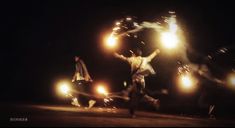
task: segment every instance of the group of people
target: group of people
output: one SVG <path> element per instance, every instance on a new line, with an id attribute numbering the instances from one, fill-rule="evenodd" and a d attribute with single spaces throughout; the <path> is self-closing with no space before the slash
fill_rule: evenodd
<path id="1" fill-rule="evenodd" d="M 142 56 L 142 52 L 140 49 L 136 49 L 134 53 L 133 51 L 131 57 L 126 57 L 117 53 L 114 53 L 114 57 L 126 62 L 130 65 L 131 69 L 131 73 L 132 83 L 126 90 L 122 91 L 122 95 L 130 97 L 129 98 L 129 112 L 131 115 L 131 117 L 135 117 L 135 109 L 137 108 L 138 104 L 142 99 L 147 102 L 154 106 L 154 107 L 158 109 L 160 105 L 160 103 L 159 99 L 156 99 L 148 95 L 147 95 L 145 87 L 145 77 L 156 74 L 156 73 L 150 63 L 160 52 L 160 51 L 161 50 L 157 49 L 152 53 L 149 56 L 145 57 Z M 76 86 L 80 87 L 85 84 L 89 83 L 93 81 L 89 74 L 87 69 L 84 63 L 79 57 L 75 56 L 75 66 L 76 70 L 72 80 L 72 82 L 74 82 Z M 77 106 L 81 106 L 80 105 L 75 97 L 72 101 L 72 105 L 73 104 Z M 88 107 L 91 107 L 90 103 Z M 94 102 L 92 102 L 93 104 L 94 106 Z"/>

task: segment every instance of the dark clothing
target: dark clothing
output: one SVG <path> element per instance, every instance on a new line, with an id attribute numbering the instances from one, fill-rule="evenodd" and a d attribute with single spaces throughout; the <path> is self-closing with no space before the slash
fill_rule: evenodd
<path id="1" fill-rule="evenodd" d="M 91 89 L 90 88 L 90 82 L 86 82 L 85 80 L 80 80 L 82 81 L 76 81 L 74 82 L 74 86 L 73 86 L 76 91 L 83 93 L 89 94 Z M 79 103 L 83 106 L 88 106 L 88 101 L 89 103 L 90 98 L 84 95 L 78 94 L 75 95 L 74 93 L 75 97 L 77 97 Z"/>
<path id="2" fill-rule="evenodd" d="M 140 101 L 142 100 L 149 103 L 155 107 L 156 107 L 156 108 L 160 106 L 157 106 L 159 101 L 158 99 L 153 98 L 150 96 L 148 96 L 143 85 L 142 84 L 142 83 L 134 81 L 130 88 L 127 90 L 131 91 L 129 93 L 130 100 L 129 103 L 130 107 L 129 105 L 129 111 L 131 115 L 134 115 L 135 113 L 136 108 L 137 108 Z"/>
<path id="3" fill-rule="evenodd" d="M 74 86 L 75 90 L 81 93 L 85 93 L 87 94 L 91 93 L 88 91 L 91 90 L 90 87 L 92 79 L 91 78 L 86 67 L 85 63 L 80 59 L 76 61 L 75 68 L 76 69 L 73 77 L 72 81 L 74 84 Z M 72 95 L 76 95 L 77 98 L 79 103 L 81 103 L 81 105 L 86 106 L 88 105 L 88 102 L 90 98 L 89 98 L 86 96 L 79 94 L 74 94 Z"/>

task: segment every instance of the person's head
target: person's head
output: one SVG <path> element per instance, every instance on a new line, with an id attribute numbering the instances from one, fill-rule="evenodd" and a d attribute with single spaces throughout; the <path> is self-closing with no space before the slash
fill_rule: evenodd
<path id="1" fill-rule="evenodd" d="M 75 56 L 74 58 L 76 62 L 80 59 L 78 56 Z"/>

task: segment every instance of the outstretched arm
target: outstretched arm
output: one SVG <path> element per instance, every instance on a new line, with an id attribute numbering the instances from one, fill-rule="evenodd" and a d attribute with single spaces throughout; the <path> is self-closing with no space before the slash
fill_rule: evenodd
<path id="1" fill-rule="evenodd" d="M 150 62 L 154 57 L 160 53 L 160 50 L 158 49 L 157 48 L 154 52 L 147 57 Z"/>
<path id="2" fill-rule="evenodd" d="M 127 61 L 127 57 L 126 57 L 115 52 L 114 55 L 115 57 L 120 59 L 124 61 Z"/>

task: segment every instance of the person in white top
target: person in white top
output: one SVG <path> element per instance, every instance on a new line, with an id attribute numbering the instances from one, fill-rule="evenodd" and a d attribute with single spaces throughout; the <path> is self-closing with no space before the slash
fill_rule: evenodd
<path id="1" fill-rule="evenodd" d="M 156 74 L 150 63 L 152 59 L 160 53 L 160 49 L 156 49 L 153 53 L 146 57 L 141 57 L 142 53 L 140 49 L 136 49 L 135 53 L 131 53 L 133 54 L 129 57 L 126 57 L 117 53 L 114 53 L 114 56 L 124 61 L 129 63 L 131 67 L 132 86 L 129 87 L 124 93 L 125 93 L 129 94 L 130 100 L 130 106 L 129 111 L 133 118 L 134 116 L 135 118 L 135 110 L 138 104 L 138 103 L 142 98 L 156 107 L 159 108 L 159 102 L 161 102 L 157 99 L 155 99 L 147 95 L 145 91 L 145 77 L 151 75 Z"/>

